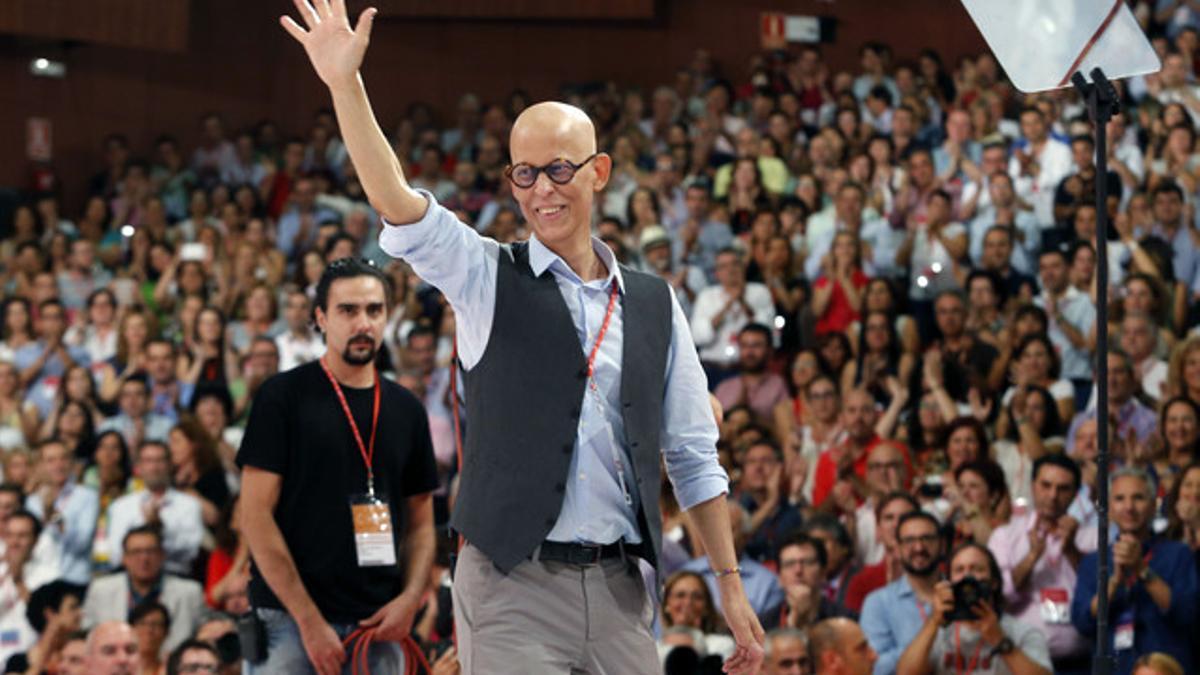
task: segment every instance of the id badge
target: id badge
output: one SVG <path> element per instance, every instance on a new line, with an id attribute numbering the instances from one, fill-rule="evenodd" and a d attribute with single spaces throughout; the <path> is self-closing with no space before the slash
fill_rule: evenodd
<path id="1" fill-rule="evenodd" d="M 355 544 L 358 566 L 363 567 L 392 566 L 396 564 L 396 557 L 393 528 L 390 510 L 387 502 L 373 496 L 365 495 L 355 495 L 351 500 Z"/>
<path id="2" fill-rule="evenodd" d="M 1131 650 L 1134 646 L 1134 641 L 1135 637 L 1134 628 L 1134 619 L 1132 609 L 1127 609 L 1120 614 L 1117 619 L 1114 632 L 1114 651 Z"/>
<path id="3" fill-rule="evenodd" d="M 1063 588 L 1047 588 L 1040 591 L 1039 605 L 1041 617 L 1046 624 L 1070 624 L 1070 613 L 1069 592 Z"/>

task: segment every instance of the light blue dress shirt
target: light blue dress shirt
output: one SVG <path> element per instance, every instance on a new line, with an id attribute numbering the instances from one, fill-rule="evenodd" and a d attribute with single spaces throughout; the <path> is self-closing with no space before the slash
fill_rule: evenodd
<path id="1" fill-rule="evenodd" d="M 1059 353 L 1061 364 L 1061 377 L 1072 380 L 1086 380 L 1093 379 L 1092 352 L 1088 349 L 1075 347 L 1058 324 L 1053 318 L 1053 311 L 1048 305 L 1047 295 L 1043 293 L 1034 299 L 1034 304 L 1045 310 L 1050 317 L 1048 336 L 1052 344 Z M 1096 327 L 1096 309 L 1090 298 L 1073 287 L 1069 287 L 1062 300 L 1060 309 L 1065 320 L 1086 337 Z"/>
<path id="2" fill-rule="evenodd" d="M 62 519 L 48 523 L 41 495 L 36 492 L 26 497 L 25 508 L 37 517 L 59 550 L 61 578 L 71 583 L 85 585 L 91 581 L 91 552 L 99 511 L 99 497 L 95 489 L 68 481 L 60 491 L 55 501 L 54 509 Z"/>
<path id="3" fill-rule="evenodd" d="M 932 610 L 931 606 L 921 602 L 905 574 L 899 579 L 873 592 L 866 597 L 860 619 L 860 625 L 872 648 L 879 655 L 873 670 L 874 675 L 888 675 L 895 673 L 899 659 L 920 630 Z"/>
<path id="4" fill-rule="evenodd" d="M 633 544 L 641 541 L 636 519 L 638 495 L 619 411 L 623 333 L 623 307 L 618 302 L 595 361 L 595 375 L 603 412 L 589 386 L 585 394 L 561 512 L 547 540 L 607 544 L 622 538 Z M 500 244 L 457 220 L 426 191 L 420 191 L 431 202 L 423 219 L 410 225 L 384 227 L 379 239 L 382 250 L 409 263 L 422 279 L 441 290 L 455 311 L 459 357 L 468 372 L 480 361 L 486 349 L 494 317 Z M 673 332 L 668 353 L 661 444 L 666 467 L 679 503 L 685 509 L 728 492 L 728 477 L 718 463 L 715 445 L 719 434 L 709 404 L 707 385 L 683 311 L 672 293 Z M 606 314 L 611 283 L 623 291 L 625 284 L 612 252 L 595 237 L 592 245 L 609 270 L 605 279 L 584 282 L 563 260 L 533 236 L 529 243 L 529 263 L 535 275 L 552 272 L 568 308 L 584 354 L 589 354 Z M 613 457 L 621 457 L 632 503 L 626 504 Z"/>

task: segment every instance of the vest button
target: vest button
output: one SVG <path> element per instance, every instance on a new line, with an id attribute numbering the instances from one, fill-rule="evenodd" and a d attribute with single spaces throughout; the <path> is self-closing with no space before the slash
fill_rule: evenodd
<path id="1" fill-rule="evenodd" d="M 573 449 L 573 442 L 564 444 L 562 449 L 564 454 L 568 455 L 572 453 Z"/>
<path id="2" fill-rule="evenodd" d="M 570 417 L 574 419 L 578 420 L 580 416 L 580 409 L 577 407 L 573 407 L 570 411 Z"/>
<path id="3" fill-rule="evenodd" d="M 553 527 L 556 523 L 556 519 L 552 518 L 548 518 L 543 522 L 545 522 L 545 526 L 549 527 Z"/>
<path id="4" fill-rule="evenodd" d="M 635 448 L 639 445 L 638 441 L 632 441 L 631 443 L 631 447 Z"/>
<path id="5" fill-rule="evenodd" d="M 565 491 L 565 483 L 561 482 L 560 482 L 555 485 L 555 488 L 556 492 L 560 493 L 564 493 Z"/>
<path id="6" fill-rule="evenodd" d="M 624 401 L 623 405 L 625 408 L 629 408 L 632 407 L 632 403 L 628 401 Z"/>

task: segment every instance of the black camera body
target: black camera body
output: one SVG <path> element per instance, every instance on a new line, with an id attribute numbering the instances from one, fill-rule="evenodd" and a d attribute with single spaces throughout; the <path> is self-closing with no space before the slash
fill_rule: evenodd
<path id="1" fill-rule="evenodd" d="M 953 584 L 954 602 L 953 610 L 944 617 L 947 622 L 962 621 L 973 621 L 978 618 L 972 608 L 980 602 L 990 603 L 992 590 L 990 585 L 971 576 L 967 576 Z"/>

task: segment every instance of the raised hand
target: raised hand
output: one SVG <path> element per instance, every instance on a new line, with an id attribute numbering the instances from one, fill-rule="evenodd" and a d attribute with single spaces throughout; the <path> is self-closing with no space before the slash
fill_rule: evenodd
<path id="1" fill-rule="evenodd" d="M 356 80 L 368 44 L 371 29 L 377 10 L 371 7 L 362 12 L 355 27 L 351 29 L 344 0 L 293 0 L 308 30 L 307 31 L 289 16 L 281 16 L 280 21 L 284 29 L 303 46 L 320 79 L 331 88 L 343 86 Z"/>

